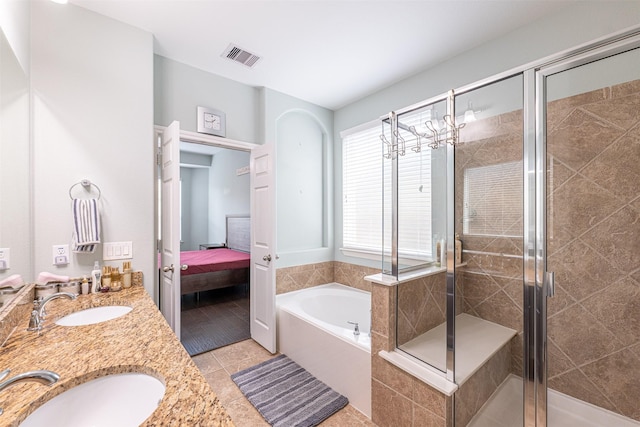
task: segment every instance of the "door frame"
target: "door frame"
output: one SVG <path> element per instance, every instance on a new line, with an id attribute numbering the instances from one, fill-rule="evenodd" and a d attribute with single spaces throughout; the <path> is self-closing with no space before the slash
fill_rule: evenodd
<path id="1" fill-rule="evenodd" d="M 242 141 L 194 132 L 180 129 L 179 134 L 179 142 L 186 142 L 247 152 L 251 152 L 256 147 L 261 145 Z M 155 175 L 155 228 L 156 250 L 157 254 L 161 249 L 161 243 L 158 237 L 158 232 L 160 225 L 159 221 L 161 209 L 158 202 L 161 191 L 158 181 L 161 177 L 157 159 L 156 164 Z M 160 263 L 156 255 L 154 273 L 155 290 L 154 301 L 158 307 L 161 307 L 162 290 L 160 272 L 159 274 Z M 167 128 L 164 126 L 154 125 L 154 145 L 156 152 L 159 148 L 160 139 L 163 131 Z"/>

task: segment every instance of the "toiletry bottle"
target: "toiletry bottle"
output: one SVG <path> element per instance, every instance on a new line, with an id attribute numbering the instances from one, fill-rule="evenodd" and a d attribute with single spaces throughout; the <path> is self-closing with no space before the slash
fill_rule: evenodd
<path id="1" fill-rule="evenodd" d="M 458 265 L 462 264 L 462 243 L 460 239 L 460 237 L 458 233 L 456 233 L 455 236 L 455 264 Z"/>
<path id="2" fill-rule="evenodd" d="M 83 278 L 81 284 L 81 294 L 84 295 L 88 294 L 89 292 L 89 285 L 88 280 L 86 276 L 83 276 Z"/>
<path id="3" fill-rule="evenodd" d="M 441 259 L 441 241 L 439 240 L 437 240 L 436 245 L 436 266 L 440 267 L 441 265 L 442 260 Z"/>
<path id="4" fill-rule="evenodd" d="M 126 289 L 131 287 L 132 281 L 131 283 L 132 276 L 131 278 L 132 273 L 131 264 L 129 261 L 127 261 L 123 263 L 122 285 L 122 287 Z"/>
<path id="5" fill-rule="evenodd" d="M 99 261 L 95 261 L 93 269 L 91 272 L 91 286 L 90 293 L 95 293 L 100 292 L 101 286 L 102 275 L 99 263 Z"/>
<path id="6" fill-rule="evenodd" d="M 100 292 L 109 292 L 111 285 L 111 267 L 107 266 L 103 266 L 102 279 L 102 283 L 101 287 Z"/>

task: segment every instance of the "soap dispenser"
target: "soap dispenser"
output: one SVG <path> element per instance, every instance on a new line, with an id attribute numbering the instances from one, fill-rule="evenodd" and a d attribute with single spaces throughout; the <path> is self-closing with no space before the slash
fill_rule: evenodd
<path id="1" fill-rule="evenodd" d="M 101 288 L 102 273 L 100 268 L 99 261 L 95 261 L 93 269 L 91 272 L 91 288 L 90 293 L 96 293 L 100 292 Z"/>
<path id="2" fill-rule="evenodd" d="M 458 233 L 456 233 L 455 236 L 455 264 L 458 265 L 462 264 L 462 243 L 460 239 L 460 237 Z"/>

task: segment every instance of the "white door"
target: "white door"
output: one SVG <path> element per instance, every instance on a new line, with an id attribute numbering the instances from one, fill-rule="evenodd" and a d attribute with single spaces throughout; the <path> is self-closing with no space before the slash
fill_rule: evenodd
<path id="1" fill-rule="evenodd" d="M 275 174 L 274 167 L 275 161 L 273 144 L 266 144 L 252 149 L 250 162 L 251 178 L 251 254 L 250 287 L 250 317 L 251 337 L 269 351 L 275 354 L 276 350 L 275 276 L 275 238 L 276 234 L 275 223 Z"/>
<path id="2" fill-rule="evenodd" d="M 161 277 L 160 296 L 160 305 L 161 311 L 175 334 L 180 338 L 180 220 L 180 183 L 179 150 L 180 136 L 179 121 L 174 121 L 163 131 L 161 140 L 161 254 L 160 273 Z"/>

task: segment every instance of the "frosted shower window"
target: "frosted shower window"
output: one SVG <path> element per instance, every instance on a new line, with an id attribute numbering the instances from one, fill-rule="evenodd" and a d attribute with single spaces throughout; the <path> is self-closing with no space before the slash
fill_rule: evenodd
<path id="1" fill-rule="evenodd" d="M 379 254 L 383 245 L 382 223 L 383 219 L 383 182 L 390 182 L 390 167 L 383 168 L 383 154 L 382 143 L 380 139 L 381 128 L 380 123 L 343 135 L 343 248 Z M 419 153 L 413 152 L 402 160 L 399 172 L 399 193 L 406 212 L 411 214 L 413 219 L 405 221 L 399 225 L 399 234 L 402 244 L 399 249 L 401 257 L 424 260 L 431 257 L 431 176 L 431 153 L 429 149 Z M 389 236 L 385 236 L 385 242 L 391 241 Z"/>
<path id="2" fill-rule="evenodd" d="M 464 180 L 463 234 L 468 235 L 474 235 L 522 237 L 521 208 L 523 201 L 521 175 L 523 166 L 521 161 L 517 161 L 465 169 Z"/>

